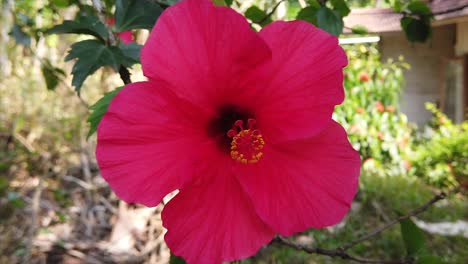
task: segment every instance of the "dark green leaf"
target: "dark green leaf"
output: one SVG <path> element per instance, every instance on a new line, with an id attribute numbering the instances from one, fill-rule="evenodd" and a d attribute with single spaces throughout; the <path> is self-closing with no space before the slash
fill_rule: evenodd
<path id="1" fill-rule="evenodd" d="M 357 25 L 351 28 L 352 33 L 355 34 L 367 34 L 368 32 L 367 28 L 363 26 Z"/>
<path id="2" fill-rule="evenodd" d="M 121 32 L 133 29 L 152 29 L 157 19 L 162 12 L 161 8 L 155 1 L 147 0 L 117 0 L 116 3 L 115 24 L 117 32 Z"/>
<path id="3" fill-rule="evenodd" d="M 108 37 L 108 33 L 105 25 L 101 22 L 100 22 L 98 18 L 94 16 L 79 16 L 75 21 L 65 20 L 61 25 L 57 25 L 46 31 L 46 34 L 86 34 L 94 36 L 104 42 Z"/>
<path id="4" fill-rule="evenodd" d="M 178 2 L 182 1 L 180 0 L 160 0 L 157 2 L 164 6 L 171 6 Z"/>
<path id="5" fill-rule="evenodd" d="M 317 1 L 319 0 L 308 0 L 307 2 L 309 3 L 309 7 L 310 6 L 317 8 L 317 9 L 321 7 L 321 4 Z"/>
<path id="6" fill-rule="evenodd" d="M 400 21 L 402 27 L 405 32 L 407 39 L 412 42 L 424 42 L 429 39 L 429 38 L 431 34 L 431 26 L 430 19 L 428 18 L 403 17 Z"/>
<path id="7" fill-rule="evenodd" d="M 431 15 L 432 13 L 431 9 L 429 7 L 426 3 L 419 1 L 414 1 L 410 3 L 409 3 L 407 7 L 407 8 L 411 13 L 423 15 Z"/>
<path id="8" fill-rule="evenodd" d="M 183 258 L 176 256 L 172 254 L 171 253 L 169 264 L 186 264 L 185 260 Z"/>
<path id="9" fill-rule="evenodd" d="M 115 96 L 123 87 L 119 87 L 112 91 L 107 93 L 99 100 L 93 105 L 90 108 L 91 112 L 87 120 L 87 121 L 90 125 L 90 129 L 87 136 L 88 138 L 97 131 L 97 128 L 103 116 L 107 111 L 109 105 L 112 100 Z"/>
<path id="10" fill-rule="evenodd" d="M 259 8 L 257 6 L 253 5 L 246 10 L 245 14 L 246 18 L 250 19 L 253 23 L 260 24 L 258 25 L 264 26 L 272 22 L 271 18 L 270 17 L 266 18 L 267 17 L 267 13 Z"/>
<path id="11" fill-rule="evenodd" d="M 444 262 L 440 257 L 436 256 L 427 255 L 425 256 L 418 256 L 416 260 L 416 264 L 444 264 Z"/>
<path id="12" fill-rule="evenodd" d="M 79 14 L 83 16 L 94 15 L 95 15 L 96 12 L 93 6 L 91 5 L 84 4 L 80 4 L 79 7 Z"/>
<path id="13" fill-rule="evenodd" d="M 133 42 L 129 44 L 120 44 L 119 47 L 122 52 L 124 56 L 130 59 L 135 63 L 140 63 L 140 53 L 142 46 L 134 42 Z"/>
<path id="14" fill-rule="evenodd" d="M 62 69 L 54 67 L 47 59 L 42 65 L 41 68 L 42 73 L 46 82 L 47 89 L 50 90 L 55 90 L 60 81 L 60 76 L 65 76 L 65 72 Z"/>
<path id="15" fill-rule="evenodd" d="M 101 67 L 106 66 L 110 66 L 117 72 L 121 64 L 126 65 L 130 63 L 129 59 L 125 57 L 120 49 L 116 47 L 108 47 L 98 40 L 85 40 L 73 44 L 68 54 L 65 58 L 65 62 L 76 58 L 76 62 L 72 69 L 73 79 L 72 84 L 78 92 L 79 92 L 83 83 L 88 76 L 92 74 Z"/>
<path id="16" fill-rule="evenodd" d="M 225 0 L 225 3 L 228 5 L 226 6 L 231 6 L 233 2 L 233 0 Z"/>
<path id="17" fill-rule="evenodd" d="M 296 19 L 306 21 L 315 25 L 317 25 L 317 12 L 319 8 L 320 7 L 311 6 L 309 6 L 301 10 L 300 11 L 297 16 Z"/>
<path id="18" fill-rule="evenodd" d="M 31 44 L 31 37 L 25 33 L 19 25 L 15 24 L 16 25 L 13 25 L 10 35 L 14 38 L 16 43 L 22 45 L 26 46 L 30 46 Z"/>
<path id="19" fill-rule="evenodd" d="M 331 0 L 331 3 L 334 9 L 335 10 L 339 13 L 341 17 L 343 17 L 347 16 L 350 12 L 351 11 L 347 4 L 344 0 Z"/>
<path id="20" fill-rule="evenodd" d="M 401 232 L 407 253 L 408 255 L 412 256 L 416 255 L 419 251 L 425 247 L 425 243 L 424 236 L 423 232 L 416 226 L 412 220 L 408 219 L 407 219 L 400 222 Z"/>
<path id="21" fill-rule="evenodd" d="M 341 34 L 343 30 L 343 26 L 344 26 L 342 18 L 338 13 L 325 6 L 321 6 L 317 12 L 317 26 L 323 29 L 333 35 L 337 36 Z"/>

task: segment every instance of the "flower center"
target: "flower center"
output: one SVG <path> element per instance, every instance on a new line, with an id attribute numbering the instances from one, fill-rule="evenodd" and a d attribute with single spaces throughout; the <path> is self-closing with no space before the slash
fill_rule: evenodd
<path id="1" fill-rule="evenodd" d="M 259 130 L 255 128 L 256 124 L 256 120 L 251 118 L 248 121 L 248 129 L 244 129 L 242 120 L 236 120 L 232 128 L 227 133 L 228 137 L 232 138 L 230 152 L 231 157 L 235 160 L 244 164 L 250 163 L 250 164 L 258 162 L 263 155 L 262 150 L 265 144 L 264 140 Z"/>

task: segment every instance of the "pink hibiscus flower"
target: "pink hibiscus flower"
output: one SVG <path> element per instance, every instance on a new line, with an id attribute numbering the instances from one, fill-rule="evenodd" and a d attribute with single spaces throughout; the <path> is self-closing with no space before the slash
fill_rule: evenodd
<path id="1" fill-rule="evenodd" d="M 127 44 L 131 43 L 133 40 L 133 35 L 132 31 L 122 31 L 124 32 L 120 32 L 116 33 L 117 37 L 119 38 L 122 43 Z M 111 27 L 115 25 L 115 18 L 113 17 L 106 19 L 106 23 Z"/>
<path id="2" fill-rule="evenodd" d="M 337 224 L 346 213 L 357 190 L 360 167 L 360 157 L 351 146 L 342 127 L 330 118 L 335 106 L 344 100 L 342 68 L 347 65 L 347 59 L 336 38 L 310 24 L 300 21 L 271 23 L 258 33 L 252 30 L 245 18 L 229 8 L 214 6 L 209 0 L 185 0 L 167 9 L 158 20 L 141 52 L 142 69 L 149 81 L 129 84 L 116 95 L 103 118 L 98 129 L 97 159 L 103 176 L 118 196 L 126 202 L 157 206 L 164 196 L 175 190 L 180 191 L 165 207 L 162 213 L 163 222 L 168 231 L 164 239 L 174 254 L 185 258 L 188 263 L 218 263 L 246 258 L 254 254 L 277 234 L 288 236 L 312 227 L 319 228 Z"/>

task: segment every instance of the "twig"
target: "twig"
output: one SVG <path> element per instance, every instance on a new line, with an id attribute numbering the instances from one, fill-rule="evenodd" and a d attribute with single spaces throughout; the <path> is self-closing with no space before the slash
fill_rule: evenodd
<path id="1" fill-rule="evenodd" d="M 130 77 L 130 73 L 128 69 L 122 65 L 120 65 L 119 70 L 119 74 L 121 78 L 125 85 L 126 85 L 132 82 Z"/>
<path id="2" fill-rule="evenodd" d="M 273 8 L 270 12 L 265 15 L 262 19 L 254 23 L 261 24 L 264 22 L 273 15 L 281 3 L 282 3 L 286 0 L 280 0 Z"/>
<path id="3" fill-rule="evenodd" d="M 108 44 L 112 46 L 116 46 L 117 41 L 113 33 L 109 27 L 107 26 L 105 12 L 105 4 L 100 0 L 92 0 L 93 6 L 97 13 L 99 19 L 106 27 L 108 34 Z"/>
<path id="4" fill-rule="evenodd" d="M 434 12 L 430 15 L 434 16 L 441 15 L 454 12 L 462 10 L 468 7 L 468 4 L 467 4 L 457 7 L 441 11 L 437 12 Z"/>
<path id="5" fill-rule="evenodd" d="M 311 254 L 316 254 L 334 257 L 340 257 L 340 258 L 356 262 L 365 263 L 373 263 L 396 264 L 407 264 L 415 262 L 412 258 L 408 258 L 399 260 L 384 260 L 370 259 L 354 256 L 346 251 L 362 242 L 370 239 L 374 237 L 398 223 L 411 217 L 419 214 L 425 211 L 438 201 L 445 199 L 448 195 L 444 192 L 441 192 L 433 197 L 433 198 L 426 203 L 405 215 L 401 216 L 385 225 L 358 239 L 346 245 L 333 249 L 327 249 L 311 247 L 295 243 L 283 237 L 279 236 L 274 240 L 276 242 L 291 248 Z M 457 192 L 457 189 L 450 191 L 451 192 Z"/>
<path id="6" fill-rule="evenodd" d="M 327 249 L 318 248 L 310 247 L 303 245 L 295 243 L 291 241 L 280 236 L 279 236 L 274 240 L 277 242 L 288 247 L 311 254 L 316 254 L 328 256 L 333 257 L 339 257 L 343 259 L 349 260 L 362 263 L 372 263 L 395 264 L 403 264 L 412 263 L 412 260 L 385 260 L 369 259 L 357 257 L 352 255 L 348 253 L 344 250 L 338 249 L 333 250 Z"/>
<path id="7" fill-rule="evenodd" d="M 105 25 L 108 32 L 108 39 L 107 41 L 109 46 L 115 46 L 117 45 L 117 41 L 111 29 L 107 26 L 106 22 L 105 11 L 105 4 L 100 0 L 92 0 L 94 9 L 95 9 L 101 22 Z M 124 83 L 124 84 L 128 84 L 131 83 L 130 73 L 126 67 L 122 65 L 120 65 L 119 69 L 119 73 L 120 77 Z"/>
<path id="8" fill-rule="evenodd" d="M 447 194 L 443 192 L 441 193 L 436 195 L 429 201 L 425 204 L 415 209 L 409 213 L 405 215 L 401 216 L 385 225 L 362 237 L 348 244 L 341 247 L 339 247 L 343 250 L 347 250 L 351 248 L 364 241 L 368 240 L 373 237 L 388 229 L 394 225 L 413 216 L 415 216 L 425 211 L 431 206 L 437 202 L 446 198 Z"/>

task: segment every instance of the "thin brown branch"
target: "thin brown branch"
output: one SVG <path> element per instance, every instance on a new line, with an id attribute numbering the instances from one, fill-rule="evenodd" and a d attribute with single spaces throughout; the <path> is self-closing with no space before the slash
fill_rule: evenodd
<path id="1" fill-rule="evenodd" d="M 408 258 L 397 260 L 387 260 L 371 259 L 354 256 L 346 251 L 362 242 L 370 239 L 374 237 L 398 223 L 409 218 L 417 215 L 425 211 L 438 201 L 445 199 L 448 195 L 444 192 L 441 192 L 433 197 L 433 198 L 426 203 L 405 215 L 401 216 L 381 227 L 358 239 L 346 245 L 333 249 L 326 249 L 314 247 L 310 247 L 305 245 L 295 243 L 279 235 L 274 241 L 290 248 L 312 254 L 324 255 L 331 257 L 338 257 L 343 259 L 361 263 L 372 263 L 395 264 L 407 264 L 414 263 L 414 259 Z M 457 192 L 457 189 L 450 191 L 451 192 Z"/>
<path id="2" fill-rule="evenodd" d="M 421 14 L 405 11 L 401 12 L 404 16 L 408 16 L 417 15 L 424 17 L 431 17 L 435 16 L 440 15 L 451 13 L 463 10 L 463 9 L 468 8 L 468 4 L 466 4 L 460 6 L 448 9 L 430 13 L 426 14 Z"/>
<path id="3" fill-rule="evenodd" d="M 407 259 L 399 260 L 383 260 L 362 258 L 354 256 L 348 253 L 344 250 L 338 249 L 333 250 L 311 247 L 295 243 L 283 237 L 279 236 L 274 240 L 277 242 L 288 247 L 311 254 L 316 254 L 323 255 L 331 257 L 339 257 L 343 259 L 357 262 L 362 263 L 372 263 L 395 264 L 403 264 L 412 263 L 412 260 L 405 260 Z"/>
<path id="4" fill-rule="evenodd" d="M 457 7 L 437 12 L 433 12 L 432 15 L 434 16 L 450 13 L 463 10 L 464 9 L 468 7 L 468 4 L 467 4 Z"/>
<path id="5" fill-rule="evenodd" d="M 423 205 L 417 208 L 405 215 L 401 216 L 385 225 L 358 239 L 348 244 L 341 247 L 340 248 L 345 251 L 351 248 L 364 241 L 368 240 L 373 237 L 378 235 L 384 231 L 404 220 L 408 219 L 413 216 L 415 216 L 425 211 L 437 202 L 446 198 L 447 194 L 443 192 L 436 195 L 429 201 Z"/>
<path id="6" fill-rule="evenodd" d="M 265 15 L 262 19 L 255 23 L 260 24 L 262 24 L 264 22 L 274 14 L 279 6 L 281 6 L 279 5 L 285 1 L 286 0 L 280 0 L 273 8 L 270 12 Z"/>

